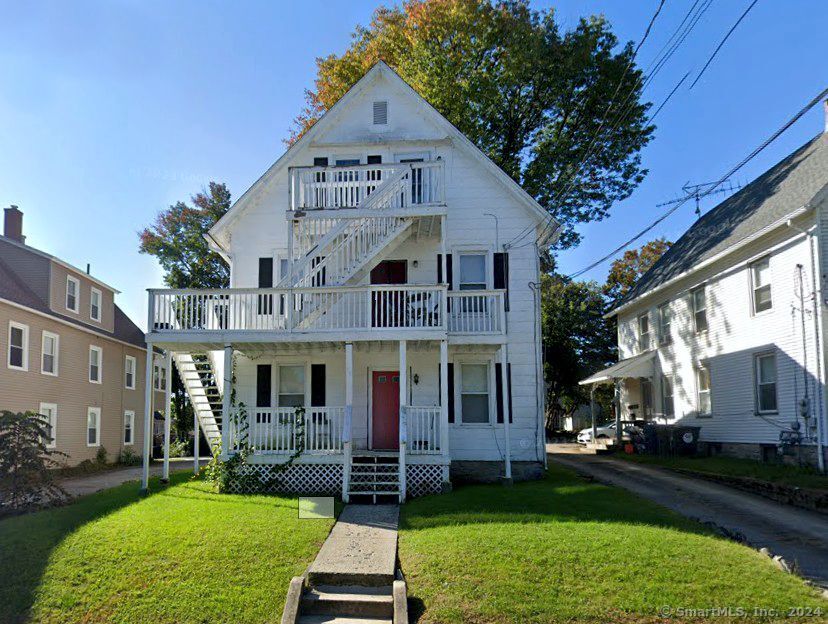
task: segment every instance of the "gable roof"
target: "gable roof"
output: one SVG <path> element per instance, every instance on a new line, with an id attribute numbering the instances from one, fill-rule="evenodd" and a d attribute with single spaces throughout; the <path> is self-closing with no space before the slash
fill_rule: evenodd
<path id="1" fill-rule="evenodd" d="M 828 187 L 828 133 L 822 133 L 786 157 L 739 191 L 699 218 L 639 280 L 629 292 L 615 304 L 613 313 L 640 297 L 691 270 L 701 263 L 725 252 L 732 247 L 778 222 L 795 211 L 808 205 L 823 188 Z"/>
<path id="2" fill-rule="evenodd" d="M 339 114 L 347 108 L 349 104 L 365 91 L 381 75 L 397 85 L 423 105 L 424 111 L 432 120 L 447 131 L 449 138 L 454 139 L 461 148 L 474 157 L 540 222 L 546 224 L 554 220 L 541 205 L 419 94 L 389 66 L 383 61 L 379 61 L 355 84 L 299 139 L 246 191 L 208 232 L 208 243 L 226 252 L 221 246 L 222 233 L 235 221 L 254 200 L 258 194 L 273 178 L 281 170 L 288 165 L 301 146 L 308 145 L 329 126 L 334 123 Z"/>

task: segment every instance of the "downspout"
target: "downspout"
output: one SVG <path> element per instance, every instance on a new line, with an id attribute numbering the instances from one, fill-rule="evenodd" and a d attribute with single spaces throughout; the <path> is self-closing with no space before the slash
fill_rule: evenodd
<path id="1" fill-rule="evenodd" d="M 816 420 L 817 424 L 817 456 L 818 468 L 821 473 L 825 472 L 824 446 L 823 442 L 824 434 L 824 389 L 826 381 L 824 377 L 824 369 L 822 362 L 824 355 L 822 340 L 824 334 L 822 330 L 822 316 L 820 312 L 822 299 L 821 286 L 816 277 L 816 254 L 813 246 L 817 240 L 812 233 L 794 226 L 791 219 L 786 222 L 788 227 L 805 235 L 808 243 L 811 267 L 812 283 L 815 348 L 817 353 L 816 361 L 818 385 L 817 408 Z"/>

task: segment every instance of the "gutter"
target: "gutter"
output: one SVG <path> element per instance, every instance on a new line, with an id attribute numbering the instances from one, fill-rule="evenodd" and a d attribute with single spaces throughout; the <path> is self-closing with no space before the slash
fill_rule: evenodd
<path id="1" fill-rule="evenodd" d="M 621 313 L 644 299 L 660 292 L 691 275 L 740 250 L 755 241 L 781 227 L 787 227 L 788 222 L 812 210 L 813 206 L 805 205 L 747 237 L 723 251 L 697 264 L 692 268 L 676 276 L 646 292 L 604 314 L 603 318 L 608 319 Z"/>

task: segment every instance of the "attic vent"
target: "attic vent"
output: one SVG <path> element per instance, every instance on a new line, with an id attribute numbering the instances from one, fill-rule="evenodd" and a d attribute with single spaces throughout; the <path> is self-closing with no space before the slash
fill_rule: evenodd
<path id="1" fill-rule="evenodd" d="M 375 101 L 373 104 L 373 125 L 387 125 L 388 121 L 388 101 Z"/>

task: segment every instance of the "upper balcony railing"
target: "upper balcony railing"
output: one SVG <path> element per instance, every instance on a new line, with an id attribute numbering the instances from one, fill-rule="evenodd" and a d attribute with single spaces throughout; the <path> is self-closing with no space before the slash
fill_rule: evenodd
<path id="1" fill-rule="evenodd" d="M 295 211 L 302 210 L 351 208 L 403 208 L 444 204 L 444 169 L 442 160 L 438 161 L 327 167 L 294 167 L 290 169 L 290 209 Z"/>
<path id="2" fill-rule="evenodd" d="M 316 332 L 331 333 L 362 330 L 381 333 L 411 330 L 429 330 L 468 335 L 491 335 L 505 333 L 504 290 L 448 292 L 445 285 L 391 285 L 387 286 L 322 287 L 281 289 L 149 290 L 149 325 L 151 334 L 166 335 L 183 332 L 194 334 L 196 339 L 223 332 L 272 332 L 275 340 L 279 334 Z"/>

